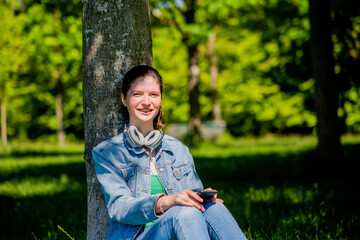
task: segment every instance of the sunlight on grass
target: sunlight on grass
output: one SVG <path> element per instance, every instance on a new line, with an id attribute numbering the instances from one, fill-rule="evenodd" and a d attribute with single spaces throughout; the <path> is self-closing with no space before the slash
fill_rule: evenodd
<path id="1" fill-rule="evenodd" d="M 36 141 L 32 142 L 28 141 L 22 141 L 20 142 L 14 141 L 8 143 L 7 147 L 1 146 L 0 149 L 0 154 L 7 155 L 9 155 L 15 153 L 19 154 L 36 153 L 41 153 L 48 154 L 46 153 L 58 154 L 62 154 L 69 153 L 74 154 L 74 153 L 78 154 L 82 154 L 84 151 L 84 143 L 81 142 L 77 143 L 67 143 L 67 144 L 63 146 L 59 146 L 58 144 L 46 142 Z"/>
<path id="2" fill-rule="evenodd" d="M 70 180 L 66 174 L 61 174 L 59 179 L 51 177 L 46 177 L 36 178 L 32 177 L 21 179 L 22 180 L 14 179 L 9 181 L 1 182 L 0 185 L 0 195 L 2 195 L 17 198 L 38 196 L 41 195 L 52 195 L 61 192 L 65 190 L 77 190 L 81 187 L 79 183 L 75 181 Z"/>
<path id="3" fill-rule="evenodd" d="M 245 194 L 245 198 L 249 201 L 256 202 L 271 202 L 276 201 L 280 199 L 283 199 L 288 202 L 292 204 L 297 204 L 304 203 L 308 201 L 313 201 L 316 194 L 318 194 L 318 186 L 315 182 L 314 187 L 315 188 L 307 189 L 303 187 L 289 187 L 277 188 L 271 185 L 271 186 L 256 189 L 252 187 L 250 187 L 248 192 Z"/>
<path id="4" fill-rule="evenodd" d="M 221 157 L 238 156 L 248 156 L 274 154 L 281 156 L 285 156 L 289 154 L 292 154 L 315 149 L 316 145 L 316 138 L 313 136 L 308 136 L 304 137 L 300 136 L 280 137 L 271 135 L 261 138 L 238 138 L 236 139 L 228 137 L 224 137 L 217 144 L 211 143 L 203 143 L 195 148 L 191 149 L 192 154 L 195 156 L 217 156 Z"/>

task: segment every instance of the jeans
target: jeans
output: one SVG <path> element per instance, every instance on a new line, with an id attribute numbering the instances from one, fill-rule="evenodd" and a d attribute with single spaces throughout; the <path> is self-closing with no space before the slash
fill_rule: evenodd
<path id="1" fill-rule="evenodd" d="M 178 205 L 179 206 L 174 206 L 169 209 L 151 226 L 143 231 L 135 240 L 160 240 L 171 239 L 190 240 L 194 239 L 199 240 L 215 240 L 219 239 L 224 240 L 233 240 L 237 239 L 242 240 L 246 240 L 245 236 L 239 227 L 237 223 L 225 206 L 219 201 L 215 203 L 209 202 L 204 203 L 205 212 L 203 213 L 194 207 L 189 207 Z"/>

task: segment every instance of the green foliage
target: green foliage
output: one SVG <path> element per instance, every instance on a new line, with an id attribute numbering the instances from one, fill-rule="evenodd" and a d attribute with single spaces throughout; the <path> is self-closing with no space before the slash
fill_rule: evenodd
<path id="1" fill-rule="evenodd" d="M 202 121 L 213 120 L 207 40 L 209 34 L 216 34 L 216 46 L 215 55 L 218 60 L 218 70 L 217 89 L 223 117 L 231 134 L 235 136 L 265 134 L 270 132 L 283 133 L 314 133 L 316 122 L 314 96 L 315 88 L 311 66 L 309 40 L 308 0 L 252 0 L 236 1 L 232 0 L 194 1 L 195 16 L 194 23 L 187 25 L 184 16 L 186 1 L 173 1 L 151 0 L 154 66 L 163 74 L 165 87 L 163 107 L 167 123 L 189 122 L 187 46 L 196 43 L 199 51 L 200 81 L 200 105 Z M 82 78 L 82 48 L 81 4 L 80 0 L 72 1 L 27 0 L 25 1 L 1 1 L 0 6 L 0 22 L 2 29 L 0 36 L 0 102 L 6 103 L 7 115 L 7 133 L 11 139 L 18 138 L 48 138 L 51 142 L 56 140 L 57 120 L 55 114 L 55 101 L 58 94 L 64 94 L 63 104 L 64 124 L 68 139 L 83 139 Z M 341 94 L 338 114 L 342 123 L 342 132 L 358 133 L 360 129 L 359 70 L 360 43 L 359 39 L 360 27 L 359 4 L 354 4 L 350 1 L 332 0 L 333 38 L 336 76 Z"/>
<path id="2" fill-rule="evenodd" d="M 191 27 L 191 35 L 199 43 L 200 57 L 201 96 L 200 100 L 202 120 L 211 120 L 210 77 L 206 41 L 206 36 L 212 32 L 217 34 L 217 42 L 216 55 L 218 59 L 219 74 L 218 79 L 218 93 L 224 119 L 231 134 L 238 136 L 246 134 L 263 134 L 268 132 L 287 133 L 311 133 L 315 130 L 316 121 L 314 97 L 314 82 L 310 57 L 309 36 L 308 0 L 294 1 L 279 0 L 269 1 L 195 1 L 195 22 Z M 159 66 L 160 72 L 171 72 L 172 79 L 166 78 L 165 83 L 170 82 L 171 85 L 179 84 L 176 95 L 184 97 L 175 99 L 174 103 L 181 109 L 185 109 L 183 98 L 188 94 L 184 82 L 179 82 L 174 70 L 164 67 L 169 61 L 165 58 L 156 58 L 157 51 L 173 53 L 181 49 L 181 36 L 172 33 L 176 32 L 177 27 L 175 21 L 183 25 L 183 20 L 179 13 L 184 7 L 184 1 L 176 1 L 176 5 L 162 1 L 153 1 L 153 25 L 157 31 L 162 28 L 175 30 L 167 30 L 168 34 L 160 48 L 154 44 L 155 65 Z M 346 28 L 341 32 L 335 29 L 341 40 L 335 36 L 334 41 L 336 51 L 343 53 L 338 59 L 339 63 L 335 71 L 346 68 L 348 73 L 358 76 L 354 61 L 358 55 L 357 39 L 358 34 L 357 19 L 358 12 L 347 9 L 340 3 L 341 7 L 336 11 L 344 17 L 341 22 L 337 17 L 332 20 L 341 26 L 342 21 L 347 21 Z M 343 100 L 339 113 L 347 127 L 344 131 L 358 132 L 356 127 L 348 125 L 349 121 L 354 124 L 359 115 L 358 111 L 349 112 L 350 105 L 355 108 L 359 100 L 349 100 L 347 91 L 357 91 L 355 76 L 353 80 L 348 77 L 346 81 L 353 81 L 352 87 L 344 88 Z M 168 111 L 172 122 L 174 113 L 172 106 Z M 161 35 L 154 34 L 154 42 L 160 41 Z M 188 118 L 182 117 L 182 121 L 187 122 Z M 187 57 L 181 54 L 182 58 L 185 62 Z M 349 58 L 347 52 L 353 57 L 348 61 Z M 350 62 L 351 64 L 342 64 L 342 62 Z M 340 69 L 339 64 L 344 65 Z M 178 69 L 184 66 L 178 65 Z M 173 54 L 171 58 L 177 57 Z"/>
<path id="3" fill-rule="evenodd" d="M 58 2 L 59 6 L 52 5 L 46 1 L 26 5 L 23 1 L 21 6 L 0 5 L 2 9 L 1 21 L 9 30 L 0 35 L 0 39 L 5 47 L 0 50 L 1 58 L 4 63 L 0 68 L 0 78 L 1 92 L 6 92 L 8 96 L 7 102 L 12 103 L 8 108 L 8 135 L 11 136 L 36 138 L 44 134 L 53 134 L 57 128 L 57 123 L 55 115 L 55 97 L 61 91 L 64 95 L 63 105 L 64 117 L 64 128 L 81 137 L 83 128 L 82 111 L 82 96 L 81 73 L 82 62 L 81 49 L 81 23 L 80 12 L 68 11 L 77 5 L 71 1 L 71 6 L 66 7 L 67 10 L 59 9 L 62 3 Z M 2 83 L 6 84 L 3 88 Z"/>
<path id="4" fill-rule="evenodd" d="M 336 173 L 323 176 L 313 166 L 315 155 L 316 140 L 314 136 L 303 137 L 299 136 L 283 137 L 271 135 L 263 138 L 234 138 L 226 134 L 218 143 L 202 143 L 190 150 L 194 157 L 197 171 L 201 178 L 205 187 L 211 187 L 219 190 L 219 197 L 223 199 L 226 205 L 237 221 L 248 239 L 357 239 L 359 235 L 359 192 L 354 190 L 353 184 L 359 177 L 357 173 L 360 141 L 360 136 L 346 136 L 342 138 L 345 160 L 343 164 L 339 164 Z M 2 215 L 0 226 L 3 239 L 86 239 L 87 190 L 83 157 L 84 144 L 73 144 L 60 148 L 55 144 L 40 142 L 10 142 L 7 149 L 0 149 L 0 211 Z"/>
<path id="5" fill-rule="evenodd" d="M 73 132 L 78 134 L 82 129 L 82 121 L 81 117 L 82 111 L 82 96 L 81 73 L 82 60 L 81 51 L 81 19 L 75 16 L 71 16 L 63 17 L 59 11 L 52 13 L 46 12 L 45 5 L 39 5 L 30 6 L 28 13 L 28 26 L 29 30 L 28 37 L 33 48 L 29 52 L 32 70 L 28 81 L 37 85 L 37 92 L 33 92 L 29 97 L 30 101 L 34 103 L 33 109 L 29 109 L 34 114 L 33 125 L 37 126 L 40 131 L 39 133 L 29 132 L 30 137 L 37 136 L 43 131 L 47 132 L 52 130 L 54 132 L 57 128 L 57 121 L 55 115 L 55 101 L 56 95 L 60 93 L 64 94 L 63 106 L 64 116 L 64 125 L 65 129 L 70 128 Z"/>
<path id="6" fill-rule="evenodd" d="M 159 70 L 163 78 L 164 86 L 164 90 L 162 107 L 164 111 L 167 122 L 185 122 L 188 120 L 189 112 L 189 106 L 187 101 L 188 97 L 187 88 L 187 67 L 186 60 L 187 56 L 185 47 L 181 45 L 179 32 L 172 28 L 165 28 L 155 27 L 152 29 L 153 37 L 153 55 L 154 67 Z M 163 50 L 165 47 L 166 51 Z"/>
<path id="7" fill-rule="evenodd" d="M 22 93 L 17 90 L 17 82 L 21 80 L 21 75 L 25 74 L 28 69 L 26 64 L 29 59 L 25 52 L 27 47 L 25 42 L 22 37 L 22 33 L 24 29 L 24 23 L 27 17 L 23 14 L 15 15 L 6 4 L 0 4 L 0 25 L 2 26 L 2 30 L 0 34 L 0 45 L 2 46 L 0 49 L 0 102 L 5 103 L 10 119 L 13 114 L 18 114 L 18 117 L 22 118 L 26 118 L 26 115 L 18 111 L 19 105 L 18 96 Z M 10 124 L 8 132 L 10 134 L 14 134 L 14 126 Z M 14 125 L 20 122 L 14 119 Z M 28 89 L 22 89 L 25 91 Z"/>

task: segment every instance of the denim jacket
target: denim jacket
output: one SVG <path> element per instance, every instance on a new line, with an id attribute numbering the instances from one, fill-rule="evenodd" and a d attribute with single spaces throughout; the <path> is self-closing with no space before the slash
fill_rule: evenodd
<path id="1" fill-rule="evenodd" d="M 103 142 L 96 146 L 92 152 L 95 165 L 96 175 L 101 185 L 110 218 L 110 224 L 106 239 L 116 239 L 121 240 L 134 239 L 136 235 L 141 229 L 143 225 L 158 218 L 155 212 L 155 204 L 161 194 L 151 195 L 150 154 L 142 147 L 133 148 L 127 141 L 128 136 L 126 131 L 114 137 Z M 165 134 L 162 142 L 155 150 L 156 167 L 167 194 L 172 195 L 181 192 L 182 190 L 189 189 L 196 191 L 202 190 L 203 186 L 196 172 L 193 159 L 187 147 L 178 140 Z"/>

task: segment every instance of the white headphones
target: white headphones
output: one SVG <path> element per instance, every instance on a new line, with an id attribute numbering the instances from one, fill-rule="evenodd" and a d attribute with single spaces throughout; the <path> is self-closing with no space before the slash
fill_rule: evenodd
<path id="1" fill-rule="evenodd" d="M 128 134 L 128 140 L 129 144 L 133 147 L 142 147 L 144 146 L 151 149 L 154 149 L 158 147 L 162 141 L 163 135 L 161 130 L 154 130 L 149 133 L 144 137 L 142 133 L 134 126 L 130 126 L 127 130 Z"/>

